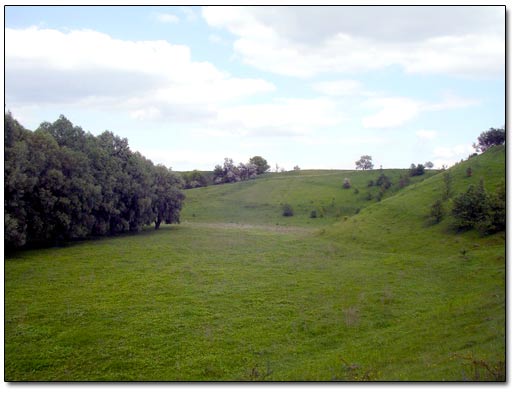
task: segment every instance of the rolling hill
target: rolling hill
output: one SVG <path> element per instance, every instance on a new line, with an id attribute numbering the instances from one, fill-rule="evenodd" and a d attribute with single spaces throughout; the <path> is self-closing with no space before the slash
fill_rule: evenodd
<path id="1" fill-rule="evenodd" d="M 380 177 L 381 171 L 302 171 L 267 175 L 251 181 L 188 190 L 181 225 L 165 225 L 158 231 L 149 229 L 139 234 L 72 243 L 69 247 L 22 251 L 5 259 L 5 378 L 9 381 L 88 381 L 95 380 L 184 381 L 326 381 L 335 380 L 420 381 L 505 380 L 505 232 L 482 237 L 476 230 L 458 232 L 450 215 L 451 199 L 444 202 L 446 216 L 436 225 L 429 216 L 430 206 L 444 191 L 444 175 L 451 174 L 453 197 L 481 179 L 491 193 L 505 181 L 505 147 L 495 147 L 444 172 L 430 171 L 400 188 L 399 179 L 408 170 L 384 170 L 393 184 L 379 197 L 379 187 L 368 184 Z M 282 204 L 291 204 L 295 215 L 283 217 Z M 344 178 L 350 178 L 351 189 L 342 189 Z M 309 218 L 315 209 L 318 218 Z M 473 176 L 466 176 L 469 165 Z"/>

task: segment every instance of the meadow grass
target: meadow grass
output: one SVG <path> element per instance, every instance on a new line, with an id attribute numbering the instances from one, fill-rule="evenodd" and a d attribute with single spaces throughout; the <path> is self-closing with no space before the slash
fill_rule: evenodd
<path id="1" fill-rule="evenodd" d="M 296 225 L 317 227 L 330 225 L 344 218 L 355 214 L 362 209 L 375 203 L 379 193 L 379 186 L 368 187 L 369 182 L 377 180 L 382 170 L 356 171 L 334 170 L 302 170 L 282 173 L 267 173 L 255 180 L 217 186 L 187 190 L 187 200 L 182 213 L 183 220 L 188 221 L 208 222 L 259 223 L 282 225 Z M 385 198 L 399 191 L 399 176 L 408 174 L 408 170 L 400 169 L 386 170 L 386 174 L 395 184 L 382 195 Z M 415 184 L 438 173 L 438 171 L 431 170 L 420 176 L 411 178 L 411 184 Z M 282 207 L 285 203 L 292 206 L 295 214 L 291 217 L 282 217 Z M 351 179 L 351 188 L 343 190 L 342 185 L 345 178 Z M 316 211 L 316 220 L 310 217 L 311 211 Z"/>
<path id="2" fill-rule="evenodd" d="M 182 224 L 125 236 L 73 243 L 66 247 L 24 251 L 5 257 L 5 379 L 9 381 L 322 381 L 340 380 L 419 381 L 505 380 L 505 261 L 504 232 L 482 238 L 474 231 L 456 234 L 448 217 L 436 226 L 427 219 L 428 207 L 442 189 L 441 173 L 401 190 L 393 190 L 380 202 L 372 201 L 358 214 L 345 217 L 325 216 L 325 222 L 302 215 L 282 218 L 276 208 L 282 200 L 299 206 L 303 191 L 307 200 L 360 203 L 359 195 L 340 187 L 345 174 L 320 171 L 309 177 L 298 174 L 272 176 L 252 182 L 190 190 Z M 465 168 L 451 168 L 456 189 L 465 190 L 466 184 L 486 173 L 485 183 L 492 188 L 500 182 L 504 172 L 503 150 L 473 158 L 474 179 L 463 177 Z M 365 185 L 376 174 L 351 172 L 352 183 Z M 246 207 L 261 202 L 262 209 Z M 319 193 L 306 193 L 314 187 Z"/>

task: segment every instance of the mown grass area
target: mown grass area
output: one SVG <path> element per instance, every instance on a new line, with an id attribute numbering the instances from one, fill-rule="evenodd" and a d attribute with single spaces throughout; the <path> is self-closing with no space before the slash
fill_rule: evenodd
<path id="1" fill-rule="evenodd" d="M 273 189 L 281 184 L 278 177 L 190 191 L 197 214 L 194 218 L 190 209 L 184 223 L 129 236 L 74 243 L 68 247 L 20 252 L 5 259 L 5 380 L 102 380 L 177 381 L 222 380 L 326 381 L 335 380 L 424 381 L 505 380 L 505 233 L 482 237 L 474 231 L 455 233 L 449 216 L 436 225 L 428 219 L 429 206 L 443 188 L 442 173 L 370 203 L 357 214 L 346 218 L 327 217 L 335 223 L 327 226 L 321 220 L 298 216 L 281 217 L 279 209 L 268 221 L 265 208 L 261 216 L 244 207 L 257 191 L 273 207 L 280 199 Z M 497 149 L 473 159 L 474 176 L 466 178 L 464 166 L 451 168 L 455 193 L 482 177 L 491 190 L 504 179 L 504 150 Z M 314 179 L 292 174 L 286 176 L 289 203 L 300 202 L 300 195 L 315 184 Z M 334 177 L 333 194 L 321 193 L 326 200 L 350 190 L 340 189 L 344 175 L 319 173 L 317 190 L 330 189 L 326 178 Z M 227 219 L 213 208 L 225 210 Z M 294 191 L 294 175 L 299 189 Z"/>

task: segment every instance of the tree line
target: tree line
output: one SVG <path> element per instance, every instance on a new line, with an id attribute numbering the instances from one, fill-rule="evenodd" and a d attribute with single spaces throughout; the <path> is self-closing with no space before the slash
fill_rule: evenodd
<path id="1" fill-rule="evenodd" d="M 223 166 L 219 165 L 216 165 L 213 172 L 213 180 L 214 184 L 231 183 L 252 179 L 253 179 L 269 170 L 270 167 L 265 159 L 260 156 L 254 156 L 246 163 L 240 163 L 236 166 L 231 158 L 225 158 Z"/>
<path id="2" fill-rule="evenodd" d="M 26 129 L 8 113 L 4 116 L 4 191 L 5 245 L 7 249 L 28 245 L 54 244 L 67 240 L 141 230 L 146 225 L 154 224 L 156 230 L 163 223 L 179 223 L 184 194 L 181 190 L 184 185 L 183 178 L 162 165 L 155 165 L 139 153 L 131 151 L 126 138 L 121 138 L 108 131 L 95 136 L 74 125 L 62 115 L 54 123 L 44 122 L 34 132 Z"/>

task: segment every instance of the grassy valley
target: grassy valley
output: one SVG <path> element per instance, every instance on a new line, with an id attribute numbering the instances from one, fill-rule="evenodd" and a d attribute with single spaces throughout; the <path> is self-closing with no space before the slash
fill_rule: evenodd
<path id="1" fill-rule="evenodd" d="M 202 188 L 187 190 L 187 200 L 182 213 L 183 220 L 190 222 L 214 222 L 255 223 L 275 225 L 296 225 L 316 227 L 330 225 L 345 217 L 354 215 L 362 209 L 377 202 L 380 187 L 376 185 L 369 187 L 369 182 L 375 182 L 379 177 L 381 170 L 357 171 L 331 170 L 303 170 L 280 173 L 268 173 L 257 179 L 215 187 Z M 385 198 L 399 191 L 399 180 L 401 176 L 408 177 L 408 170 L 398 169 L 384 171 L 394 184 L 381 196 Z M 410 178 L 411 184 L 415 184 L 437 173 L 437 171 L 427 171 L 424 175 Z M 290 204 L 295 214 L 290 217 L 283 217 L 282 212 L 283 204 Z M 345 177 L 351 181 L 351 189 L 341 189 Z M 316 219 L 311 218 L 311 211 L 316 211 Z"/>
<path id="2" fill-rule="evenodd" d="M 21 251 L 5 257 L 5 379 L 9 381 L 52 380 L 76 381 L 107 380 L 181 381 L 202 380 L 243 381 L 329 381 L 333 380 L 428 381 L 505 380 L 505 233 L 482 236 L 475 230 L 456 232 L 450 213 L 451 199 L 444 201 L 445 217 L 436 225 L 430 217 L 430 207 L 444 192 L 444 173 L 451 173 L 453 197 L 483 179 L 486 189 L 492 192 L 505 181 L 505 148 L 501 145 L 445 171 L 427 171 L 425 175 L 410 178 L 410 185 L 399 187 L 399 179 L 408 170 L 384 170 L 393 185 L 378 199 L 379 187 L 368 185 L 379 177 L 381 171 L 299 171 L 271 174 L 243 182 L 187 190 L 181 225 L 163 225 L 159 232 L 149 228 L 140 234 L 71 243 L 68 247 Z M 289 203 L 295 213 L 290 217 L 282 216 L 282 205 Z M 342 189 L 343 178 L 350 178 L 351 188 Z M 473 176 L 466 176 L 469 165 Z"/>

